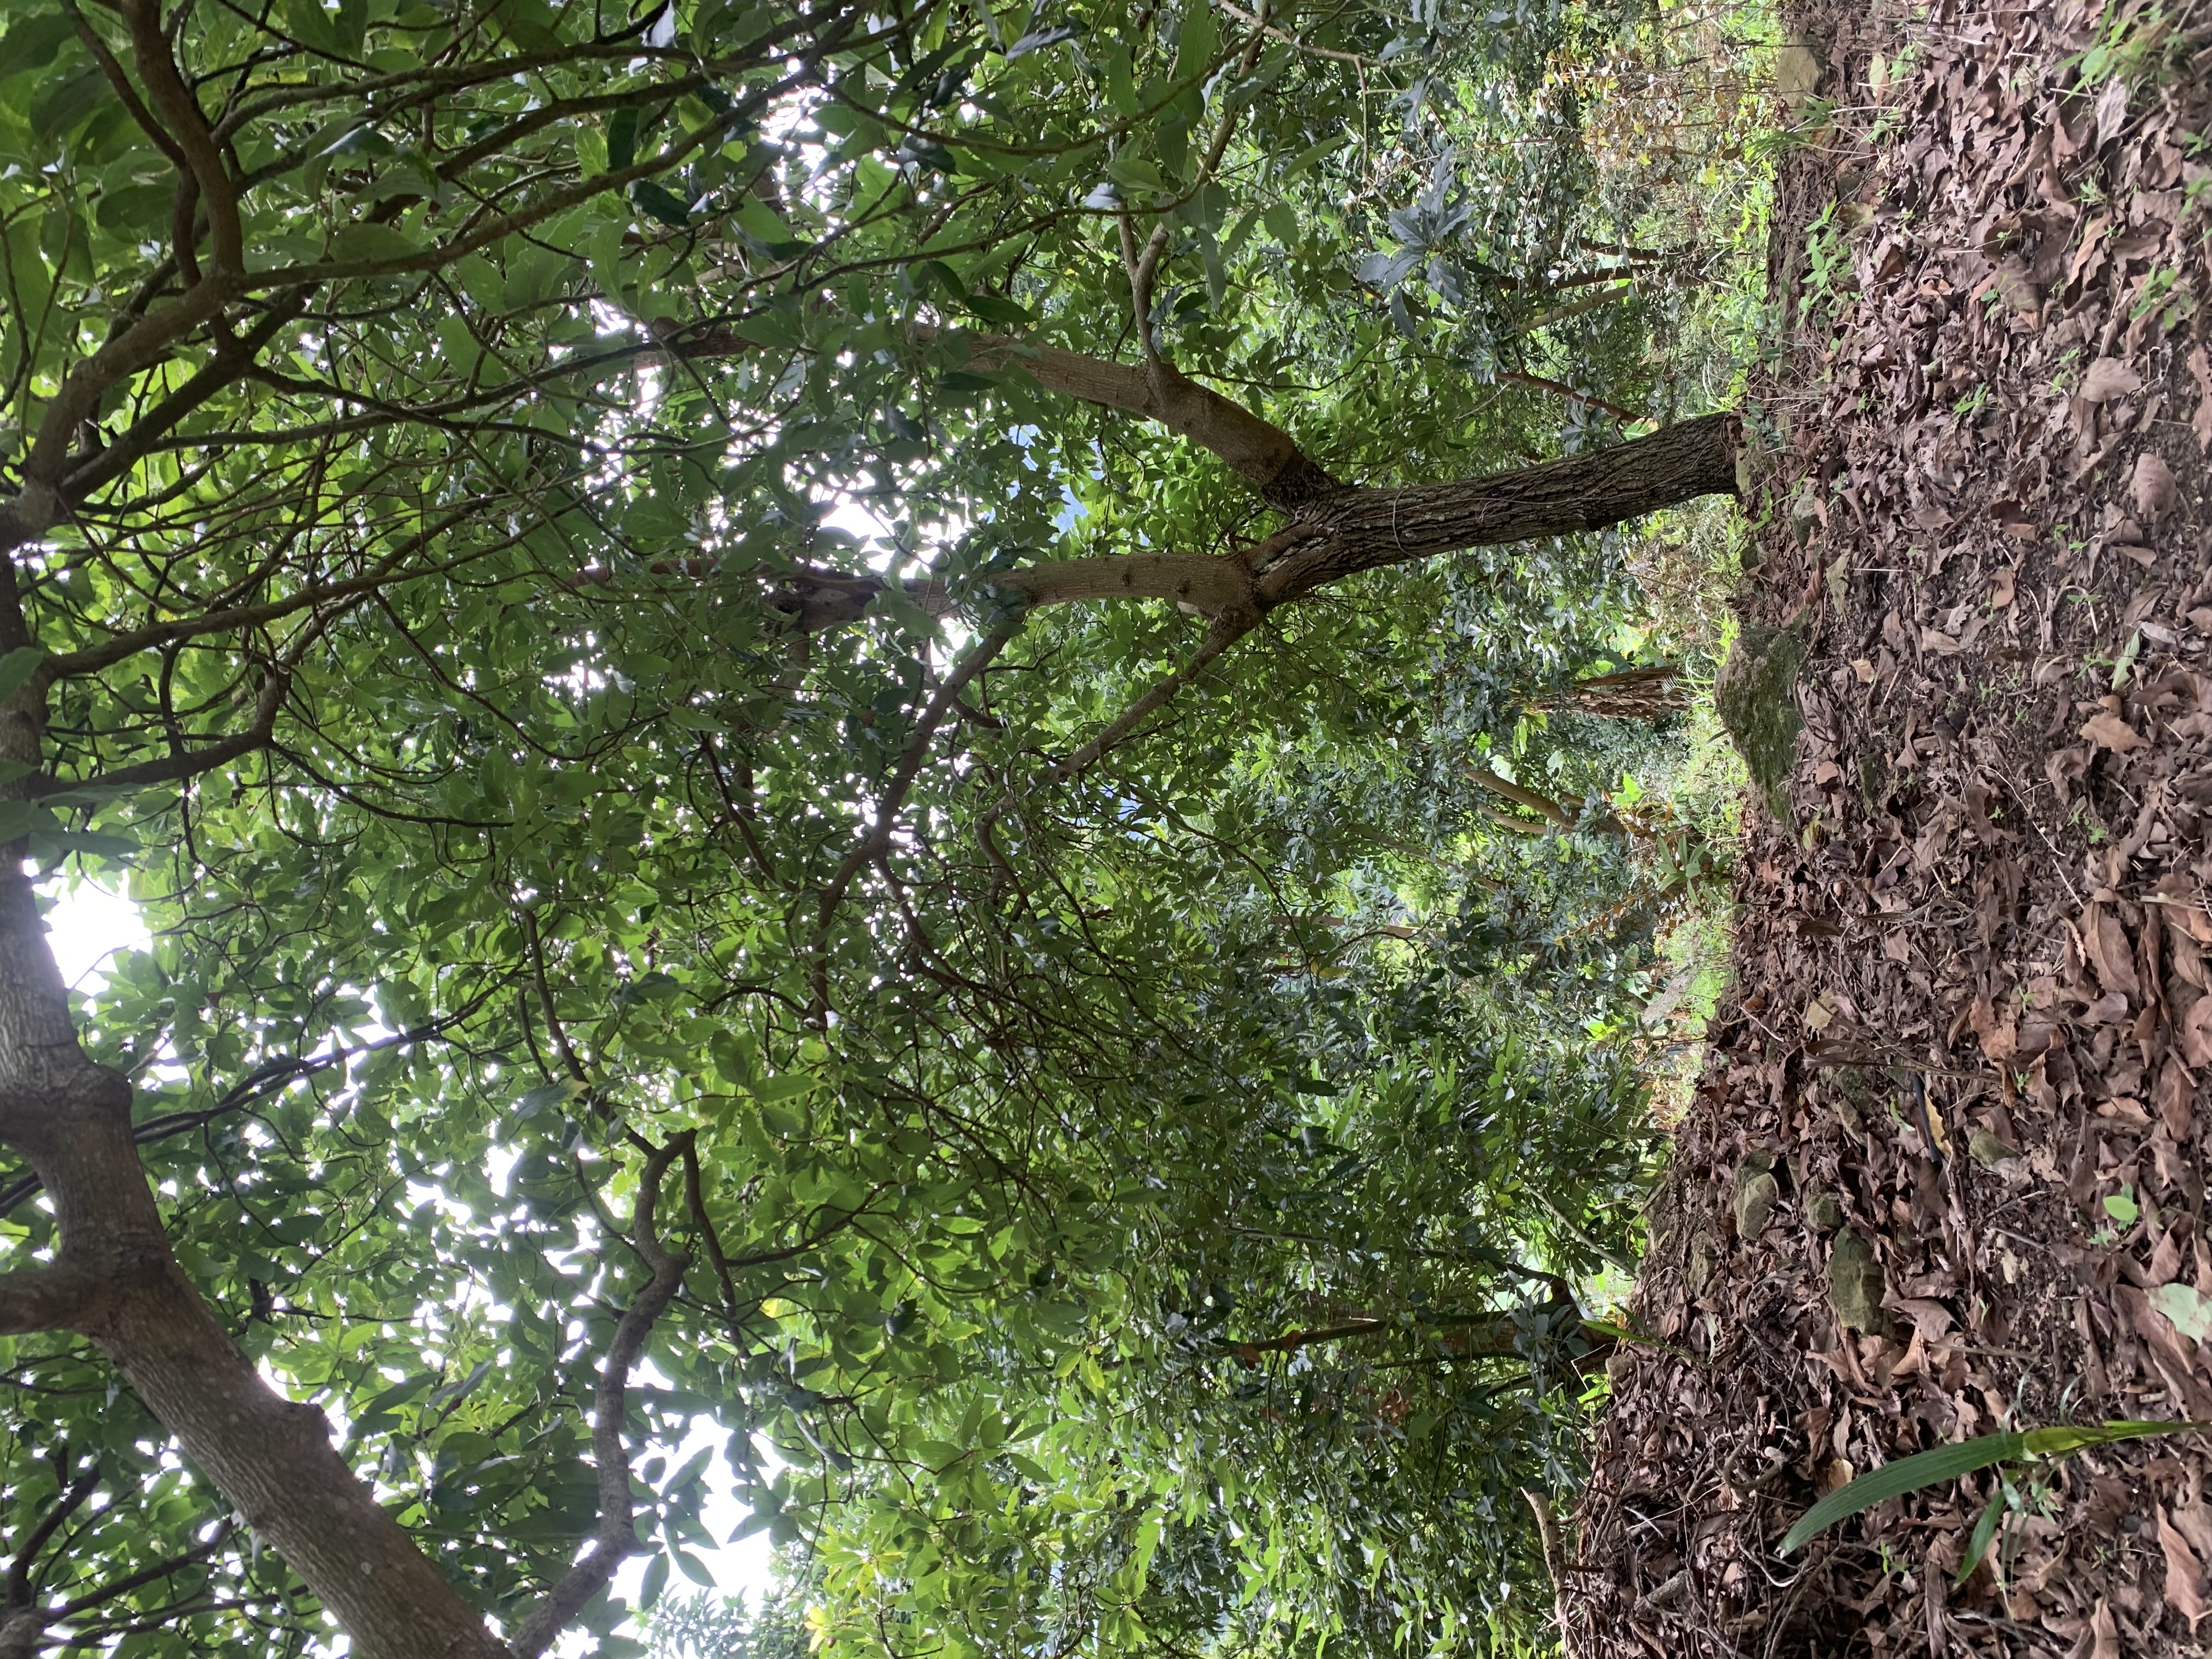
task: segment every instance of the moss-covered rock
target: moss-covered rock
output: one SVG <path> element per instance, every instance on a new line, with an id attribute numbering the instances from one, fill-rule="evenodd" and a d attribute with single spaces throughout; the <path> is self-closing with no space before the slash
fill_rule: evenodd
<path id="1" fill-rule="evenodd" d="M 1746 621 L 1715 683 L 1715 703 L 1719 718 L 1743 757 L 1752 780 L 1775 819 L 1786 822 L 1790 817 L 1787 781 L 1802 721 L 1794 696 L 1795 682 L 1804 655 L 1804 642 L 1800 632 Z"/>
<path id="2" fill-rule="evenodd" d="M 1870 1246 L 1856 1231 L 1846 1229 L 1838 1234 L 1828 1261 L 1832 1304 L 1842 1325 L 1864 1334 L 1886 1334 L 1889 1322 L 1881 1305 L 1887 1285 L 1884 1273 Z"/>

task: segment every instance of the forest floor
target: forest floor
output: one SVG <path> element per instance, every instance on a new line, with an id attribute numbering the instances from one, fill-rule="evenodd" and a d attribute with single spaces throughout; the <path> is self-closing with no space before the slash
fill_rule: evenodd
<path id="1" fill-rule="evenodd" d="M 2212 1436 L 2150 1439 L 2015 1472 L 1998 1539 L 1963 1583 L 1955 1573 L 1997 1478 L 1986 1471 L 1885 1502 L 1782 1559 L 1780 1536 L 1825 1491 L 1905 1455 L 2000 1430 L 2108 1419 L 2212 1419 L 2212 1223 L 2203 1206 L 2212 1107 L 2212 2 L 2070 0 L 2021 9 L 1946 0 L 1905 9 L 1819 3 L 1792 22 L 1819 47 L 1818 134 L 1781 167 L 1770 273 L 1782 346 L 1752 410 L 1767 436 L 1752 511 L 1759 562 L 1744 637 L 1783 660 L 1802 644 L 1798 733 L 1771 814 L 1753 813 L 1739 864 L 1735 973 L 1652 1218 L 1651 1249 L 1630 1316 L 1652 1339 L 1620 1354 L 1566 1589 L 1578 1656 L 1964 1653 L 2082 1659 L 2205 1651 L 2196 1632 L 2212 1604 Z"/>

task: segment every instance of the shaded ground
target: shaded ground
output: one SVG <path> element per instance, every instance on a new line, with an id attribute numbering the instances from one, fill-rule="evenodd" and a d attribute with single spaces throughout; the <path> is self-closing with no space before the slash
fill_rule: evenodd
<path id="1" fill-rule="evenodd" d="M 2212 1118 L 2212 548 L 2206 457 L 2212 449 L 2212 4 L 2065 1 L 2022 10 L 1943 0 L 1913 15 L 1831 6 L 1802 24 L 1823 46 L 1829 130 L 1784 166 L 1771 276 L 1791 308 L 1764 413 L 1771 423 L 1753 624 L 1790 628 L 1805 648 L 1782 816 L 1751 830 L 1741 864 L 1735 986 L 1712 1028 L 1712 1059 L 1678 1140 L 1633 1317 L 1662 1340 L 1614 1361 L 1615 1407 L 1596 1452 L 1570 1587 L 1579 1655 L 1965 1653 L 2097 1659 L 2203 1650 L 2191 1633 L 2212 1598 L 2212 1436 L 2089 1452 L 2048 1473 L 1963 1587 L 1951 1580 L 1993 1483 L 1976 1475 L 1881 1505 L 1784 1561 L 1778 1538 L 1825 1489 L 1904 1455 L 1999 1429 L 2110 1418 L 2211 1419 L 2212 1224 L 2203 1211 Z"/>

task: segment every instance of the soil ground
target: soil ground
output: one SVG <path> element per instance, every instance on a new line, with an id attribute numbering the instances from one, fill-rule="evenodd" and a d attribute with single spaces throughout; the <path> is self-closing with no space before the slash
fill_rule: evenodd
<path id="1" fill-rule="evenodd" d="M 2212 1595 L 2212 1435 L 2148 1440 L 2014 1474 L 2015 1506 L 1978 1566 L 1954 1582 L 1996 1478 L 1974 1474 L 1883 1503 L 1784 1559 L 1779 1538 L 1824 1491 L 1904 1455 L 2005 1428 L 2118 1419 L 2212 1420 L 2212 1221 L 2204 1212 L 2212 1129 L 2212 3 L 2069 0 L 2022 9 L 1944 0 L 1908 12 L 1832 5 L 1796 21 L 1819 50 L 1818 135 L 1783 165 L 1771 275 L 1783 346 L 1752 420 L 1767 434 L 1753 501 L 1760 563 L 1746 635 L 1802 659 L 1788 774 L 1742 849 L 1735 977 L 1662 1192 L 1632 1317 L 1655 1340 L 1623 1349 L 1565 1589 L 1577 1656 L 1968 1654 L 2083 1659 L 2196 1652 Z"/>

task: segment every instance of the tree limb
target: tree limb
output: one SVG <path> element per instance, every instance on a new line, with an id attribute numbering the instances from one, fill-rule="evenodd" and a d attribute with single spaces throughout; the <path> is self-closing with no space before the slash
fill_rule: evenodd
<path id="1" fill-rule="evenodd" d="M 1242 405 L 1192 380 L 1164 360 L 1134 367 L 1000 335 L 970 338 L 969 363 L 986 370 L 1018 365 L 1048 389 L 1092 404 L 1144 416 L 1209 450 L 1255 485 L 1267 503 L 1287 513 L 1338 489 L 1336 481 L 1307 456 L 1291 435 Z"/>
<path id="2" fill-rule="evenodd" d="M 1171 700 L 1198 674 L 1258 624 L 1256 617 L 1230 615 L 1216 618 L 1191 658 L 1151 688 L 1096 737 L 1054 766 L 1049 775 L 1054 783 L 1062 782 L 1082 772 L 1127 737 L 1144 719 Z"/>
<path id="3" fill-rule="evenodd" d="M 1544 1494 L 1530 1486 L 1519 1489 L 1536 1521 L 1543 1560 L 1554 1592 L 1554 1616 L 1559 1627 L 1562 1659 L 1576 1659 L 1577 1649 L 1570 1624 L 1566 1584 L 1567 1571 L 1560 1532 L 1550 1503 Z"/>
<path id="4" fill-rule="evenodd" d="M 879 801 L 875 823 L 867 836 L 848 853 L 823 891 L 817 925 L 825 927 L 857 872 L 888 848 L 896 820 L 940 726 L 966 686 L 1000 654 L 1018 630 L 1018 623 L 997 629 L 970 646 L 949 672 L 920 720 Z"/>
<path id="5" fill-rule="evenodd" d="M 1463 761 L 1461 768 L 1469 778 L 1485 789 L 1529 809 L 1565 828 L 1573 828 L 1579 819 L 1554 800 L 1517 783 L 1508 781 L 1489 769 Z"/>
<path id="6" fill-rule="evenodd" d="M 677 1293 L 690 1261 L 689 1252 L 669 1249 L 658 1231 L 657 1210 L 662 1182 L 672 1164 L 687 1153 L 693 1138 L 687 1132 L 650 1151 L 641 1175 L 630 1242 L 650 1267 L 650 1278 L 622 1316 L 601 1370 L 594 1400 L 593 1450 L 599 1497 L 599 1520 L 586 1553 L 525 1615 L 507 1644 L 514 1659 L 538 1659 L 559 1634 L 608 1583 L 622 1561 L 637 1552 L 629 1456 L 623 1440 L 628 1382 L 655 1323 Z"/>
<path id="7" fill-rule="evenodd" d="M 101 1288 L 94 1277 L 70 1262 L 27 1266 L 0 1274 L 0 1335 L 18 1335 L 46 1331 L 78 1328 L 97 1305 Z"/>
<path id="8" fill-rule="evenodd" d="M 97 1487 L 101 1475 L 97 1463 L 68 1483 L 60 1495 L 30 1531 L 9 1563 L 6 1579 L 6 1605 L 10 1611 L 31 1607 L 33 1591 L 31 1570 L 38 1557 L 55 1533 Z"/>
<path id="9" fill-rule="evenodd" d="M 139 74 L 177 149 L 180 150 L 209 213 L 213 270 L 207 275 L 215 279 L 236 278 L 244 273 L 243 242 L 236 193 L 211 131 L 197 100 L 179 74 L 160 13 L 158 0 L 123 0 L 122 13 L 130 31 Z"/>

